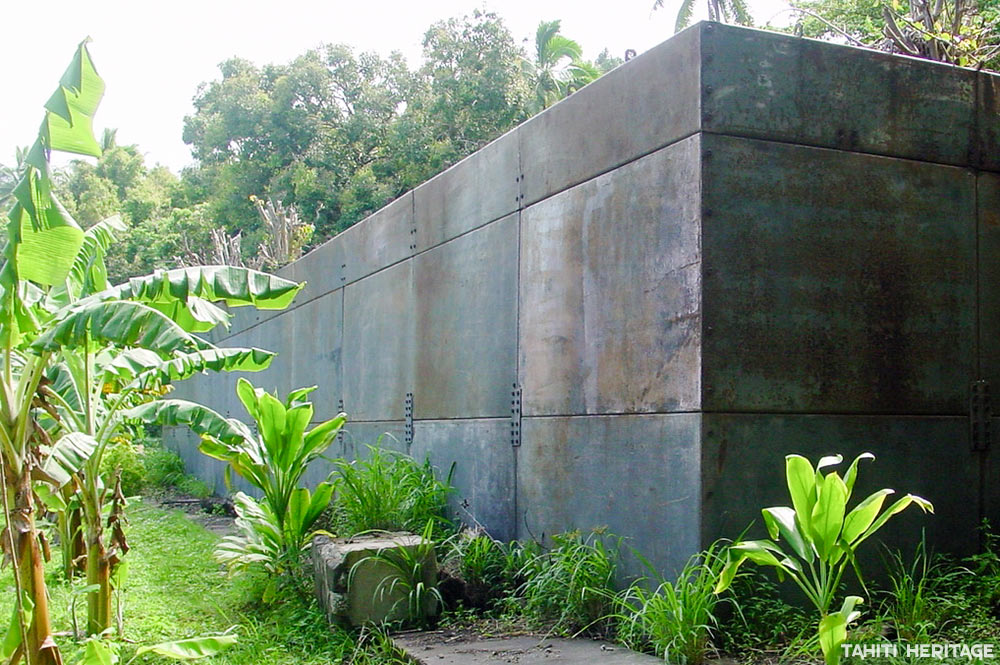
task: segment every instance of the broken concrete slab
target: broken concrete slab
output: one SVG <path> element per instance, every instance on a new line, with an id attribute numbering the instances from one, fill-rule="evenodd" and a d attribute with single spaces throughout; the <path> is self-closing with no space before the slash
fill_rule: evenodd
<path id="1" fill-rule="evenodd" d="M 426 546 L 420 536 L 402 533 L 386 533 L 345 539 L 334 539 L 320 535 L 313 539 L 312 558 L 316 593 L 319 601 L 330 620 L 356 626 L 406 620 L 409 612 L 407 595 L 408 579 L 396 584 L 393 580 L 400 578 L 399 569 L 382 556 L 400 549 L 409 550 L 413 557 L 421 560 L 420 580 L 427 589 L 436 586 L 437 568 L 434 547 Z M 433 616 L 438 609 L 433 597 L 427 597 L 422 612 L 424 616 Z"/>

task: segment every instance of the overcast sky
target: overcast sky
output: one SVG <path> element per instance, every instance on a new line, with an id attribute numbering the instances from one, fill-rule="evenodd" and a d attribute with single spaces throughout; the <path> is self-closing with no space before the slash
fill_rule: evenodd
<path id="1" fill-rule="evenodd" d="M 192 111 L 191 101 L 200 83 L 218 78 L 218 64 L 235 55 L 258 63 L 285 63 L 319 43 L 343 43 L 384 54 L 399 49 L 414 67 L 421 61 L 421 39 L 428 26 L 437 20 L 467 14 L 478 8 L 498 12 L 518 41 L 532 37 L 539 20 L 562 19 L 562 33 L 581 43 L 585 57 L 592 59 L 605 47 L 620 58 L 629 47 L 640 53 L 671 36 L 678 0 L 666 0 L 666 8 L 652 12 L 652 0 L 605 0 L 600 2 L 573 0 L 427 0 L 404 2 L 397 0 L 240 0 L 171 0 L 153 3 L 148 0 L 48 0 L 44 3 L 8 2 L 4 8 L 5 26 L 0 43 L 4 96 L 0 138 L 0 163 L 13 164 L 15 147 L 33 142 L 42 116 L 42 108 L 72 56 L 77 43 L 88 35 L 94 40 L 89 47 L 98 70 L 108 87 L 94 124 L 98 138 L 104 127 L 117 127 L 119 143 L 137 143 L 151 163 L 161 163 L 176 171 L 191 162 L 189 149 L 181 140 L 183 117 Z M 751 4 L 757 21 L 766 21 L 785 6 L 784 0 L 756 0 Z"/>

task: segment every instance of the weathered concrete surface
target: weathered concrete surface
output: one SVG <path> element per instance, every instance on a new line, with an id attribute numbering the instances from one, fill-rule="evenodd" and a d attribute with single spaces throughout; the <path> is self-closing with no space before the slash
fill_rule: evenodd
<path id="1" fill-rule="evenodd" d="M 703 28 L 699 25 L 688 29 L 604 76 L 595 84 L 589 85 L 523 124 L 516 130 L 520 144 L 523 205 L 528 205 L 622 165 L 698 131 L 700 127 L 700 44 Z"/>
<path id="2" fill-rule="evenodd" d="M 520 369 L 525 415 L 551 415 L 682 411 L 697 409 L 700 403 L 701 271 L 700 236 L 700 138 L 693 137 L 532 206 L 522 213 Z"/>
<path id="3" fill-rule="evenodd" d="M 491 419 L 487 420 L 459 420 L 419 421 L 415 424 L 414 441 L 410 453 L 418 462 L 429 459 L 436 469 L 438 478 L 445 479 L 451 473 L 455 493 L 448 499 L 454 515 L 470 526 L 481 525 L 496 539 L 510 540 L 516 537 L 514 507 L 516 484 L 514 464 L 515 450 L 510 444 L 510 419 Z"/>
<path id="4" fill-rule="evenodd" d="M 517 130 L 506 134 L 414 190 L 414 216 L 416 251 L 422 251 L 435 247 L 473 229 L 518 210 L 520 206 L 520 184 L 521 180 Z"/>
<path id="5" fill-rule="evenodd" d="M 437 582 L 437 567 L 434 546 L 424 545 L 420 536 L 401 534 L 391 534 L 384 536 L 370 536 L 354 538 L 349 541 L 335 540 L 321 535 L 314 538 L 311 552 L 317 598 L 330 620 L 343 622 L 355 626 L 405 620 L 408 616 L 407 584 L 421 582 L 429 589 L 435 587 Z M 406 550 L 421 566 L 419 580 L 408 580 L 400 576 L 399 564 L 408 563 L 407 558 L 393 558 L 398 550 Z M 433 597 L 428 596 L 421 616 L 432 616 L 439 611 Z"/>
<path id="6" fill-rule="evenodd" d="M 625 536 L 625 574 L 643 575 L 642 566 L 628 556 L 628 548 L 634 548 L 666 571 L 677 571 L 691 554 L 700 548 L 700 508 L 701 480 L 700 436 L 702 413 L 658 415 L 596 416 L 565 418 L 525 418 L 522 425 L 523 441 L 517 457 L 517 535 L 522 538 L 541 538 L 572 529 L 587 530 L 606 526 L 611 533 Z"/>
<path id="7" fill-rule="evenodd" d="M 402 196 L 369 217 L 348 229 L 338 236 L 344 253 L 344 283 L 350 284 L 410 257 L 414 254 L 415 232 L 413 213 L 413 192 Z"/>
<path id="8" fill-rule="evenodd" d="M 993 386 L 1000 387 L 1000 175 L 980 172 L 977 183 L 977 221 L 978 243 L 979 333 L 977 342 L 980 364 L 978 375 L 989 381 Z M 1000 405 L 993 408 L 1000 414 Z M 999 435 L 1000 430 L 994 430 Z"/>
<path id="9" fill-rule="evenodd" d="M 765 37 L 757 31 L 717 24 L 702 24 L 703 131 L 759 138 L 960 165 L 968 165 L 975 134 L 975 72 L 938 63 L 770 33 Z"/>
<path id="10" fill-rule="evenodd" d="M 975 179 L 969 172 L 957 168 L 829 150 L 717 136 L 705 136 L 703 245 L 705 272 L 702 296 L 704 311 L 703 381 L 705 410 L 864 413 L 965 413 L 967 392 L 974 369 L 976 292 Z"/>
<path id="11" fill-rule="evenodd" d="M 413 286 L 413 261 L 407 261 L 346 287 L 344 308 L 343 377 L 345 410 L 356 420 L 403 420 L 405 394 L 413 391 L 414 375 L 414 344 L 416 313 Z"/>
<path id="12" fill-rule="evenodd" d="M 287 348 L 273 361 L 278 364 L 276 370 L 290 375 L 289 388 L 295 388 L 315 385 L 320 387 L 311 395 L 314 407 L 314 420 L 323 421 L 336 416 L 341 410 L 338 402 L 343 394 L 342 364 L 343 310 L 343 290 L 338 290 L 299 306 L 291 316 L 284 317 L 288 322 L 293 341 L 290 354 Z"/>
<path id="13" fill-rule="evenodd" d="M 970 452 L 969 385 L 980 378 L 1000 383 L 1000 218 L 1000 78 L 968 70 L 729 26 L 700 24 L 618 68 L 282 271 L 310 283 L 294 308 L 282 314 L 240 312 L 232 333 L 212 338 L 282 351 L 271 370 L 250 379 L 270 389 L 318 382 L 317 409 L 326 418 L 343 403 L 352 420 L 329 454 L 355 458 L 387 430 L 383 445 L 433 460 L 444 472 L 454 459 L 460 500 L 496 534 L 538 535 L 607 524 L 667 572 L 715 535 L 736 536 L 764 504 L 785 502 L 780 476 L 784 454 L 874 451 L 879 456 L 874 477 L 936 501 L 937 517 L 904 514 L 886 533 L 906 543 L 925 524 L 936 548 L 966 551 L 981 515 L 1000 521 L 996 452 Z M 178 390 L 238 416 L 232 378 L 201 377 Z M 521 388 L 521 448 L 509 433 L 517 431 L 514 383 Z M 413 442 L 407 443 L 406 394 L 414 398 Z M 329 470 L 317 464 L 307 475 L 315 483 Z M 221 479 L 217 466 L 201 472 Z"/>
<path id="14" fill-rule="evenodd" d="M 516 379 L 518 216 L 512 215 L 419 255 L 414 261 L 415 298 L 420 304 L 416 312 L 416 345 L 418 350 L 414 380 L 414 417 L 421 419 L 508 417 L 511 388 Z"/>
<path id="15" fill-rule="evenodd" d="M 872 452 L 877 459 L 861 464 L 851 506 L 878 489 L 891 488 L 901 495 L 912 492 L 934 503 L 935 515 L 926 515 L 915 506 L 894 517 L 875 538 L 911 552 L 920 538 L 922 529 L 926 529 L 928 543 L 938 543 L 941 550 L 966 554 L 975 550 L 977 540 L 980 465 L 968 449 L 968 420 L 961 417 L 843 416 L 774 414 L 704 414 L 701 448 L 702 492 L 702 541 L 705 546 L 718 537 L 734 537 L 755 521 L 750 537 L 764 536 L 760 508 L 790 504 L 785 477 L 785 456 L 792 452 L 807 456 L 814 464 L 821 456 L 839 453 L 846 457 L 843 468 L 861 452 Z M 872 559 L 877 561 L 877 544 L 866 545 Z"/>
<path id="16" fill-rule="evenodd" d="M 634 652 L 619 645 L 588 639 L 569 639 L 530 635 L 500 638 L 479 638 L 475 636 L 454 636 L 442 631 L 425 633 L 402 633 L 392 637 L 394 645 L 405 653 L 417 663 L 424 665 L 487 665 L 493 663 L 517 663 L 521 665 L 536 665 L 556 663 L 567 665 L 591 665 L 596 662 L 605 665 L 653 665 L 664 661 L 651 655 Z"/>

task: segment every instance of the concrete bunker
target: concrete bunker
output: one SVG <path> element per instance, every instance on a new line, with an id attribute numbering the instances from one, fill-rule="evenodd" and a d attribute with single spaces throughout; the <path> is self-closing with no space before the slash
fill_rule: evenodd
<path id="1" fill-rule="evenodd" d="M 233 327 L 215 342 L 278 350 L 272 368 L 252 381 L 271 390 L 316 384 L 317 420 L 345 410 L 352 420 L 330 453 L 353 457 L 387 431 L 382 443 L 447 469 L 455 461 L 456 511 L 483 524 L 498 538 L 523 538 L 604 525 L 667 571 L 719 536 L 735 537 L 767 505 L 785 503 L 783 455 L 874 452 L 879 459 L 861 477 L 860 492 L 888 486 L 920 494 L 935 502 L 937 517 L 903 513 L 884 536 L 905 547 L 919 537 L 921 525 L 938 548 L 963 553 L 975 550 L 980 519 L 1000 520 L 1000 479 L 987 389 L 1000 381 L 1000 77 L 957 67 L 731 26 L 703 22 L 671 38 L 507 134 L 282 270 L 282 275 L 309 283 L 292 308 L 280 313 L 237 311 Z M 203 376 L 180 385 L 177 391 L 234 417 L 242 416 L 230 376 Z M 183 429 L 165 435 L 205 479 L 221 479 L 221 465 L 199 455 Z"/>

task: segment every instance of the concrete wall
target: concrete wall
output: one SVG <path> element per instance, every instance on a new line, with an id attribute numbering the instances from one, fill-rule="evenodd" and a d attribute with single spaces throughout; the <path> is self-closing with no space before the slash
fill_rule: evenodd
<path id="1" fill-rule="evenodd" d="M 279 314 L 241 310 L 219 344 L 259 346 L 281 352 L 269 371 L 250 379 L 270 389 L 316 384 L 317 419 L 345 409 L 352 421 L 331 453 L 355 456 L 385 431 L 388 446 L 430 459 L 444 471 L 455 461 L 456 510 L 503 538 L 536 536 L 606 525 L 667 571 L 717 536 L 736 536 L 765 506 L 785 502 L 783 455 L 873 452 L 880 458 L 861 474 L 859 492 L 884 485 L 925 495 L 939 507 L 934 519 L 905 514 L 891 533 L 903 545 L 919 537 L 919 524 L 943 547 L 962 552 L 976 547 L 975 525 L 982 516 L 1000 517 L 1000 487 L 991 453 L 970 451 L 969 387 L 972 380 L 1000 380 L 1000 216 L 1000 138 L 995 77 L 939 64 L 704 22 L 642 55 L 517 128 L 283 270 L 282 275 L 309 283 L 292 308 Z M 234 375 L 187 381 L 177 392 L 242 417 L 233 389 Z M 172 440 L 204 477 L 219 477 L 220 465 L 207 464 L 178 431 Z M 412 396 L 412 439 L 407 436 L 408 395 Z"/>

